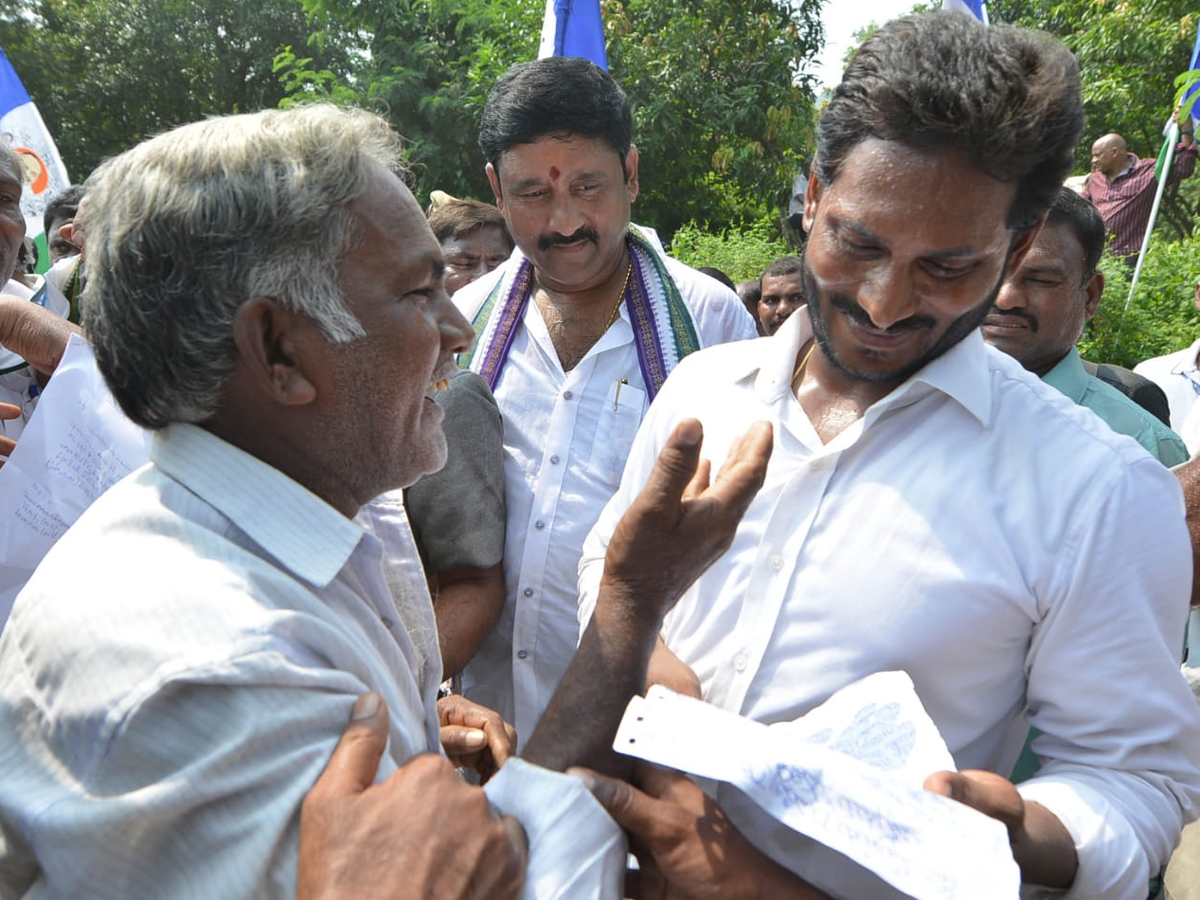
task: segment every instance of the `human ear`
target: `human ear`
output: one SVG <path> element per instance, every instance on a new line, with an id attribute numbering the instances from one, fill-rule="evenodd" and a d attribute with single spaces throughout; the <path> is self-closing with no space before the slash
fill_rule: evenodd
<path id="1" fill-rule="evenodd" d="M 1095 316 L 1102 296 L 1105 284 L 1105 276 L 1098 271 L 1093 274 L 1084 287 L 1085 297 L 1084 307 L 1085 315 L 1085 320 L 1089 320 Z"/>
<path id="2" fill-rule="evenodd" d="M 631 144 L 629 149 L 625 157 L 625 172 L 626 186 L 630 193 L 630 202 L 635 201 L 639 192 L 638 171 L 639 155 L 636 145 Z"/>
<path id="3" fill-rule="evenodd" d="M 252 385 L 281 405 L 306 405 L 316 400 L 316 388 L 304 372 L 305 359 L 302 350 L 303 343 L 299 330 L 316 328 L 307 318 L 288 311 L 271 298 L 255 297 L 242 304 L 234 318 L 234 338 L 240 362 Z"/>
<path id="4" fill-rule="evenodd" d="M 807 235 L 811 232 L 819 202 L 823 189 L 819 179 L 816 174 L 816 164 L 814 160 L 807 183 L 805 194 L 802 218 L 802 227 Z"/>
<path id="5" fill-rule="evenodd" d="M 485 171 L 490 185 L 493 192 L 497 208 L 503 211 L 504 207 L 501 187 L 498 174 L 491 162 L 486 164 Z"/>

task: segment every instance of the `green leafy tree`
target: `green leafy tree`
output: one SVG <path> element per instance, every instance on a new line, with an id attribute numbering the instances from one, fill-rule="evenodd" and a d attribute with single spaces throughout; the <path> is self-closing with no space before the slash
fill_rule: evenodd
<path id="1" fill-rule="evenodd" d="M 634 217 L 668 237 L 686 220 L 705 220 L 719 229 L 777 211 L 811 146 L 813 119 L 812 85 L 799 74 L 803 62 L 816 54 L 821 43 L 820 0 L 675 0 L 603 0 L 609 68 L 630 96 L 635 116 L 635 138 L 641 154 L 641 188 Z M 336 17 L 344 30 L 363 36 L 362 67 L 352 78 L 338 81 L 307 62 L 281 57 L 280 72 L 291 79 L 293 98 L 344 95 L 348 84 L 359 101 L 381 108 L 411 141 L 419 198 L 435 188 L 477 197 L 490 197 L 476 140 L 479 117 L 491 86 L 511 64 L 536 58 L 544 5 L 540 0 L 367 0 L 351 7 L 329 0 L 303 0 L 307 11 L 321 17 Z"/>
<path id="2" fill-rule="evenodd" d="M 286 45 L 304 48 L 314 27 L 296 0 L 107 0 L 0 0 L 0 41 L 49 128 L 74 180 L 81 180 L 98 162 L 153 134 L 208 115 L 276 107 L 286 93 L 271 64 L 277 52 Z M 326 40 L 311 53 L 321 66 L 350 71 L 345 42 L 326 30 Z"/>

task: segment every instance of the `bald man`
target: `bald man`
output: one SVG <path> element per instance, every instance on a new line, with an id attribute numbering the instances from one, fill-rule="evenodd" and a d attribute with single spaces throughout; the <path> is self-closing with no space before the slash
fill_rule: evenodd
<path id="1" fill-rule="evenodd" d="M 1121 135 L 1113 133 L 1100 138 L 1092 145 L 1092 172 L 1084 186 L 1082 196 L 1092 202 L 1100 212 L 1109 235 L 1109 248 L 1114 254 L 1129 258 L 1138 254 L 1146 232 L 1156 187 L 1155 175 L 1156 159 L 1152 157 L 1142 159 L 1129 152 L 1125 140 Z M 1179 142 L 1168 184 L 1172 184 L 1193 173 L 1195 166 L 1197 150 L 1190 116 L 1180 116 L 1177 110 L 1176 118 L 1179 123 Z"/>

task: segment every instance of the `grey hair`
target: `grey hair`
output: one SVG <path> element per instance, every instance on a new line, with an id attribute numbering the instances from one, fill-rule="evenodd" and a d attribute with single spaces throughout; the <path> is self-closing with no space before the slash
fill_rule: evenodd
<path id="1" fill-rule="evenodd" d="M 82 322 L 95 348 L 97 364 L 123 411 L 144 428 L 160 428 L 175 422 L 201 422 L 211 418 L 236 362 L 233 322 L 241 304 L 254 297 L 269 297 L 289 311 L 310 317 L 330 341 L 342 343 L 364 335 L 363 328 L 346 307 L 338 276 L 339 264 L 359 238 L 347 206 L 365 193 L 373 161 L 403 177 L 402 142 L 384 119 L 367 111 L 317 104 L 290 109 L 216 118 L 179 127 L 107 161 L 88 179 L 82 216 L 87 238 Z"/>

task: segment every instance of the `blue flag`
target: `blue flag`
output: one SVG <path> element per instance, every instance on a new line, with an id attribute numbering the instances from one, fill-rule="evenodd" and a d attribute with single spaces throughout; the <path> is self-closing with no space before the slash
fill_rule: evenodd
<path id="1" fill-rule="evenodd" d="M 25 219 L 27 236 L 37 244 L 39 255 L 38 271 L 44 271 L 48 263 L 42 213 L 50 199 L 71 183 L 55 145 L 39 113 L 4 52 L 0 48 L 0 139 L 7 140 L 14 149 L 22 166 L 23 187 L 21 209 Z"/>
<path id="2" fill-rule="evenodd" d="M 539 54 L 539 58 L 553 56 L 582 57 L 590 60 L 603 69 L 607 70 L 607 62 L 603 26 L 599 0 L 547 0 Z"/>
<path id="3" fill-rule="evenodd" d="M 986 5 L 984 0 L 943 0 L 942 5 L 942 9 L 953 10 L 957 10 L 971 15 L 985 24 L 989 24 L 986 14 Z"/>

